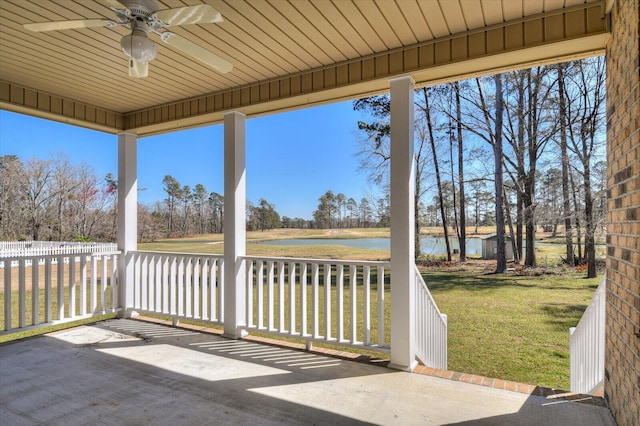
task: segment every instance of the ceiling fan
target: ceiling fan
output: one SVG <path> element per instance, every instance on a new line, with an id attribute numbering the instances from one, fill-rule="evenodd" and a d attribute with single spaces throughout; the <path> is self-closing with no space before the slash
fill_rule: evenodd
<path id="1" fill-rule="evenodd" d="M 127 26 L 132 32 L 121 39 L 121 47 L 123 51 L 129 58 L 129 77 L 148 77 L 148 62 L 154 59 L 157 53 L 156 44 L 148 38 L 150 32 L 158 35 L 163 42 L 189 55 L 210 67 L 221 73 L 229 73 L 233 67 L 231 63 L 173 32 L 164 30 L 166 27 L 189 24 L 218 23 L 223 21 L 221 14 L 209 5 L 204 4 L 170 9 L 160 10 L 154 0 L 101 0 L 117 15 L 117 20 L 98 19 L 57 21 L 23 24 L 25 29 L 38 32 L 84 28 Z"/>

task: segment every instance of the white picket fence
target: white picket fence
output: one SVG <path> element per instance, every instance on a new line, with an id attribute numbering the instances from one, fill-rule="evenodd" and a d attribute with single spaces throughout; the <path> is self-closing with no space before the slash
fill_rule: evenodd
<path id="1" fill-rule="evenodd" d="M 429 290 L 420 273 L 416 266 L 415 291 L 415 313 L 416 317 L 415 326 L 416 356 L 422 364 L 432 368 L 447 369 L 447 315 L 441 313 L 431 295 Z"/>
<path id="2" fill-rule="evenodd" d="M 33 256 L 54 256 L 53 262 L 56 263 L 58 255 L 90 253 L 95 254 L 106 253 L 110 253 L 118 251 L 116 243 L 95 243 L 73 242 L 27 241 L 14 242 L 0 241 L 0 269 L 5 267 L 4 258 L 14 258 L 9 264 L 14 268 L 18 266 L 17 258 L 27 257 L 30 263 Z M 39 261 L 43 264 L 44 258 L 41 257 Z"/>
<path id="3" fill-rule="evenodd" d="M 347 261 L 315 259 L 261 257 L 247 257 L 245 261 L 247 276 L 246 300 L 247 328 L 263 332 L 301 338 L 309 342 L 315 341 L 363 348 L 388 352 L 390 340 L 385 334 L 385 276 L 389 277 L 389 262 Z"/>
<path id="4" fill-rule="evenodd" d="M 15 257 L 1 255 L 0 261 L 7 265 L 17 265 L 13 267 L 5 267 L 3 272 L 4 282 L 4 292 L 2 296 L 4 313 L 0 330 L 4 334 L 22 329 L 72 321 L 117 311 L 117 282 L 116 278 L 118 250 L 104 251 L 100 253 L 70 251 L 74 253 L 50 255 L 34 254 L 25 254 Z"/>
<path id="5" fill-rule="evenodd" d="M 599 388 L 604 380 L 606 303 L 606 274 L 598 286 L 590 303 L 576 327 L 570 328 L 570 388 L 571 392 L 590 394 Z"/>

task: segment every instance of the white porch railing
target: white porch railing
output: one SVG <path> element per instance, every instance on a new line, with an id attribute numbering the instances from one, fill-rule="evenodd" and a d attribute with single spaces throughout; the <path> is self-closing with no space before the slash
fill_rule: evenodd
<path id="1" fill-rule="evenodd" d="M 74 250 L 70 253 L 52 255 L 42 254 L 24 253 L 20 256 L 1 256 L 0 261 L 4 266 L 4 292 L 2 296 L 2 308 L 4 312 L 0 334 L 4 334 L 22 329 L 72 321 L 117 311 L 117 297 L 116 273 L 118 250 L 95 253 L 86 251 L 78 253 Z"/>
<path id="2" fill-rule="evenodd" d="M 134 258 L 134 304 L 133 308 L 137 311 L 171 316 L 175 319 L 194 319 L 222 325 L 224 315 L 223 298 L 223 255 L 218 255 L 135 251 L 131 253 Z"/>
<path id="3" fill-rule="evenodd" d="M 416 318 L 415 327 L 416 349 L 416 358 L 425 366 L 447 370 L 447 315 L 441 313 L 431 295 L 417 267 L 416 266 L 415 312 Z"/>
<path id="4" fill-rule="evenodd" d="M 316 341 L 364 348 L 381 351 L 389 351 L 388 338 L 385 334 L 385 275 L 389 275 L 390 264 L 386 262 L 346 261 L 318 259 L 272 258 L 245 256 L 245 265 L 247 273 L 246 310 L 247 314 L 246 323 L 247 328 L 263 332 L 302 338 L 309 342 Z"/>
<path id="5" fill-rule="evenodd" d="M 576 327 L 570 328 L 570 388 L 572 392 L 589 394 L 593 392 L 603 383 L 604 376 L 605 331 L 606 311 L 606 274 L 598 287 L 590 303 Z"/>

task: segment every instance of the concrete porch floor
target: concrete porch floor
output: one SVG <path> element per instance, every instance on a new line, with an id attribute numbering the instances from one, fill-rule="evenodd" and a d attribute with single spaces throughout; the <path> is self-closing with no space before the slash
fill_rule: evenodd
<path id="1" fill-rule="evenodd" d="M 395 371 L 378 366 L 253 342 L 228 340 L 216 335 L 133 320 L 118 319 L 50 334 L 0 346 L 0 423 L 7 425 L 45 424 L 50 425 L 172 425 L 239 424 L 262 425 L 287 424 L 355 424 L 424 425 L 447 424 L 492 425 L 615 425 L 608 409 L 598 405 L 530 395 L 434 377 Z"/>

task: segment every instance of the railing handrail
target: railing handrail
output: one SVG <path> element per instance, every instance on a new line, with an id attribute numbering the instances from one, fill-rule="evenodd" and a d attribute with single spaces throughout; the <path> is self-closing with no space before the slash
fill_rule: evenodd
<path id="1" fill-rule="evenodd" d="M 324 259 L 316 258 L 307 258 L 285 257 L 260 256 L 252 255 L 246 255 L 241 258 L 247 260 L 261 260 L 279 262 L 317 263 L 320 264 L 329 263 L 337 265 L 346 265 L 369 266 L 377 266 L 390 267 L 390 261 L 377 261 L 355 260 Z"/>
<path id="2" fill-rule="evenodd" d="M 176 256 L 185 257 L 207 257 L 221 259 L 225 256 L 221 254 L 202 253 L 182 252 L 155 251 L 153 250 L 131 250 L 130 253 L 145 254 L 149 255 L 150 254 L 155 255 L 153 254 L 164 255 Z"/>

